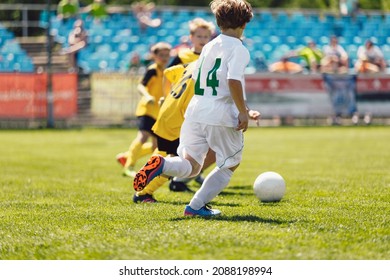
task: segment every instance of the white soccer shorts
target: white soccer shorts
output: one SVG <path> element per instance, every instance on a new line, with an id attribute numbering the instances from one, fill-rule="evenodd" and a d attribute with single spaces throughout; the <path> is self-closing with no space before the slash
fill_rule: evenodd
<path id="1" fill-rule="evenodd" d="M 193 158 L 201 165 L 202 165 L 210 147 L 216 154 L 216 163 L 219 168 L 230 168 L 239 164 L 242 158 L 243 144 L 244 140 L 242 131 L 237 131 L 231 127 L 217 126 L 194 122 L 185 120 L 181 128 L 180 140 L 180 144 L 178 148 L 178 153 L 182 158 L 186 152 L 188 154 Z"/>

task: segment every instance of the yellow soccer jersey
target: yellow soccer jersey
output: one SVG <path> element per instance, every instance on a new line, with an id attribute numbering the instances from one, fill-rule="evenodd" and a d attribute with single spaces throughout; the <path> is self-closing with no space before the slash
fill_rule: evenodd
<path id="1" fill-rule="evenodd" d="M 171 92 L 167 95 L 158 115 L 156 122 L 152 128 L 155 134 L 167 140 L 172 141 L 178 139 L 180 135 L 180 129 L 184 120 L 184 113 L 190 101 L 194 94 L 194 80 L 191 78 L 197 62 L 192 62 L 186 66 L 182 65 L 177 65 L 169 68 L 164 71 L 164 75 L 172 84 Z"/>
<path id="2" fill-rule="evenodd" d="M 185 48 L 186 49 L 181 49 L 178 54 L 173 60 L 170 65 L 171 66 L 173 66 L 179 64 L 187 64 L 198 59 L 200 54 L 199 53 L 195 53 L 193 50 Z"/>
<path id="3" fill-rule="evenodd" d="M 179 82 L 183 75 L 184 71 L 186 71 L 186 69 L 187 65 L 179 64 L 168 68 L 164 70 L 163 74 L 165 79 L 170 82 L 168 83 L 173 86 L 174 85 Z"/>
<path id="4" fill-rule="evenodd" d="M 149 94 L 154 97 L 156 101 L 152 104 L 148 104 L 145 98 L 146 97 L 142 97 L 137 107 L 136 112 L 136 116 L 144 116 L 146 115 L 156 119 L 158 115 L 160 108 L 158 104 L 159 99 L 164 96 L 163 89 L 163 71 L 157 67 L 157 64 L 153 63 L 155 64 L 150 65 L 147 70 L 141 82 L 146 88 Z"/>

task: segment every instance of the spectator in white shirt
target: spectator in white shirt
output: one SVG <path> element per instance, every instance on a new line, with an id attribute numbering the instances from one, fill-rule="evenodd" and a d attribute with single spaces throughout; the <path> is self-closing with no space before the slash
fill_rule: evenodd
<path id="1" fill-rule="evenodd" d="M 349 66 L 349 57 L 347 53 L 343 47 L 339 45 L 338 40 L 336 36 L 331 36 L 331 39 L 329 45 L 324 46 L 323 50 L 324 56 L 321 62 L 321 72 L 326 73 L 343 74 L 348 72 Z"/>
<path id="2" fill-rule="evenodd" d="M 359 47 L 357 53 L 357 60 L 355 64 L 355 69 L 357 73 L 377 73 L 385 71 L 387 65 L 386 64 L 383 53 L 379 47 L 375 45 L 371 40 L 367 40 L 364 45 Z"/>

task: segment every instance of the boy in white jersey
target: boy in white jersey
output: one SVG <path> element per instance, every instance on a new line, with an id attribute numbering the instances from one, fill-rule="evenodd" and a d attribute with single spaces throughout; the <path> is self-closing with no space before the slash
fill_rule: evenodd
<path id="1" fill-rule="evenodd" d="M 189 204 L 185 207 L 184 216 L 215 216 L 220 214 L 220 210 L 212 209 L 206 205 L 221 192 L 228 184 L 234 171 L 241 162 L 243 146 L 243 133 L 248 127 L 249 117 L 258 121 L 260 113 L 256 111 L 249 111 L 245 103 L 244 84 L 244 71 L 250 59 L 249 53 L 240 40 L 246 25 L 251 19 L 253 15 L 251 6 L 246 0 L 213 0 L 210 5 L 221 31 L 220 35 L 204 46 L 193 76 L 195 80 L 195 94 L 187 108 L 184 122 L 181 128 L 180 143 L 178 150 L 179 157 L 164 158 L 157 155 L 152 157 L 148 162 L 136 175 L 133 185 L 136 191 L 140 191 L 155 177 L 161 175 L 185 178 L 196 176 L 200 171 L 209 148 L 216 152 L 216 166 L 205 179 L 201 188 L 197 191 Z"/>

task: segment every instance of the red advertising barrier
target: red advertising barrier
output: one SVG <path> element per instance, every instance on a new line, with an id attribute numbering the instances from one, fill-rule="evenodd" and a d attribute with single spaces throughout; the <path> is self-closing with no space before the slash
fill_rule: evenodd
<path id="1" fill-rule="evenodd" d="M 290 93 L 299 92 L 322 93 L 326 93 L 326 90 L 324 86 L 322 75 L 285 75 L 281 74 L 277 75 L 273 74 L 255 74 L 246 76 L 246 89 L 247 93 L 274 93 L 281 92 L 285 93 L 292 92 Z M 390 75 L 368 75 L 364 76 L 362 75 L 357 77 L 357 90 L 358 94 L 371 93 L 385 93 L 390 94 Z"/>
<path id="2" fill-rule="evenodd" d="M 323 84 L 322 76 L 295 75 L 250 75 L 246 76 L 245 84 L 247 93 L 257 93 L 292 92 L 303 92 L 324 93 L 325 91 Z"/>
<path id="3" fill-rule="evenodd" d="M 0 118 L 47 118 L 47 87 L 48 77 L 47 73 L 40 74 L 14 73 L 0 73 Z M 54 118 L 64 119 L 77 115 L 77 74 L 71 73 L 57 73 L 52 75 L 52 83 Z"/>
<path id="4" fill-rule="evenodd" d="M 385 93 L 390 94 L 390 77 L 388 76 L 377 76 L 373 77 L 365 76 L 358 76 L 357 83 L 357 92 L 360 93 Z"/>

